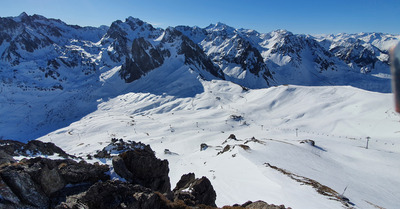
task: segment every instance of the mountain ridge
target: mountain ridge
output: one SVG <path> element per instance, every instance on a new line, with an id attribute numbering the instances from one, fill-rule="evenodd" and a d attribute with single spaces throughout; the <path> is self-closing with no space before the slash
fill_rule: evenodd
<path id="1" fill-rule="evenodd" d="M 156 157 L 169 162 L 171 186 L 179 182 L 182 174 L 190 172 L 207 177 L 214 187 L 217 197 L 214 203 L 220 207 L 234 203 L 261 200 L 272 203 L 281 203 L 294 208 L 397 208 L 400 193 L 398 173 L 400 169 L 399 116 L 393 108 L 393 95 L 384 92 L 390 92 L 390 77 L 387 59 L 387 48 L 399 39 L 394 35 L 371 34 L 318 36 L 298 35 L 285 30 L 278 30 L 266 33 L 245 29 L 235 29 L 220 23 L 207 28 L 183 27 L 156 28 L 136 18 L 116 21 L 109 27 L 102 27 L 86 33 L 87 29 L 24 14 L 15 21 L 11 18 L 0 18 L 0 24 L 9 26 L 0 28 L 0 139 L 37 142 L 51 142 L 68 153 L 92 164 L 109 166 L 110 178 L 129 181 L 131 175 L 110 158 L 119 155 L 124 141 L 136 148 L 134 141 L 151 145 Z M 27 157 L 58 157 L 21 148 L 20 142 L 15 147 L 26 154 L 13 159 L 18 160 Z M 7 148 L 9 141 L 3 141 Z M 59 169 L 69 168 L 62 165 Z M 42 166 L 35 164 L 35 169 Z"/>
<path id="2" fill-rule="evenodd" d="M 399 36 L 381 34 L 337 35 L 323 36 L 297 35 L 285 30 L 278 30 L 268 33 L 259 33 L 253 30 L 234 28 L 222 23 L 212 24 L 205 28 L 184 26 L 170 27 L 166 29 L 157 28 L 137 18 L 129 17 L 124 21 L 118 20 L 109 26 L 93 27 L 83 27 L 66 24 L 60 20 L 22 13 L 19 17 L 0 17 L 0 93 L 1 113 L 10 120 L 1 124 L 0 136 L 20 140 L 32 139 L 69 124 L 96 109 L 98 103 L 128 92 L 139 92 L 178 97 L 192 97 L 204 90 L 201 80 L 221 79 L 230 81 L 247 88 L 255 89 L 288 84 L 312 86 L 329 85 L 349 85 L 371 91 L 391 92 L 387 50 L 389 45 L 399 40 Z M 20 118 L 26 118 L 23 123 Z"/>

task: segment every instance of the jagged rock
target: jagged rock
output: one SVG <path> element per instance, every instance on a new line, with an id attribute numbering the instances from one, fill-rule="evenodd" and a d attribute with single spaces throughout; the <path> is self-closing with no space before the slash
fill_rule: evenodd
<path id="1" fill-rule="evenodd" d="M 267 144 L 263 141 L 259 140 L 254 137 L 253 137 L 250 139 L 245 141 L 244 144 L 246 144 L 250 142 L 258 143 L 261 144 L 265 144 L 263 145 Z"/>
<path id="2" fill-rule="evenodd" d="M 240 121 L 244 119 L 244 117 L 240 115 L 231 115 L 230 118 L 231 119 L 235 121 Z"/>
<path id="3" fill-rule="evenodd" d="M 61 175 L 66 182 L 74 184 L 78 183 L 87 182 L 91 182 L 93 183 L 99 181 L 105 181 L 111 178 L 106 174 L 105 174 L 109 169 L 108 165 L 90 164 L 84 161 L 77 163 L 71 160 L 69 164 L 65 163 L 61 163 L 59 166 L 59 171 Z"/>
<path id="4" fill-rule="evenodd" d="M 312 146 L 315 146 L 315 141 L 310 139 L 305 139 L 307 140 L 302 140 L 301 139 L 300 144 L 308 144 Z"/>
<path id="5" fill-rule="evenodd" d="M 133 40 L 132 47 L 131 56 L 126 58 L 125 64 L 121 67 L 120 76 L 128 83 L 138 79 L 150 71 L 162 65 L 164 61 L 164 57 L 170 57 L 170 51 L 164 50 L 159 47 L 155 47 L 148 41 L 142 37 Z"/>
<path id="6" fill-rule="evenodd" d="M 229 144 L 225 146 L 222 151 L 218 152 L 217 155 L 219 155 L 229 151 L 232 151 L 235 147 L 239 147 L 247 151 L 251 150 L 251 148 L 247 145 L 243 144 L 229 145 Z M 234 155 L 233 156 L 234 158 Z"/>
<path id="7" fill-rule="evenodd" d="M 237 140 L 236 136 L 234 134 L 230 134 L 230 137 L 229 135 L 228 139 L 232 139 Z"/>
<path id="8" fill-rule="evenodd" d="M 22 204 L 19 199 L 12 191 L 8 186 L 2 179 L 0 176 L 0 208 L 11 208 L 9 209 L 19 208 L 21 205 Z"/>
<path id="9" fill-rule="evenodd" d="M 119 156 L 114 156 L 112 160 L 112 164 L 115 172 L 121 177 L 130 182 L 134 181 L 133 180 L 133 174 L 129 171 L 125 165 L 124 160 Z"/>
<path id="10" fill-rule="evenodd" d="M 189 183 L 194 181 L 195 179 L 195 174 L 193 173 L 190 173 L 182 175 L 180 180 L 177 182 L 176 186 L 173 190 L 173 192 L 175 192 L 179 190 L 185 189 L 185 186 L 189 185 Z"/>
<path id="11" fill-rule="evenodd" d="M 45 166 L 43 166 L 39 173 L 39 175 L 37 181 L 40 185 L 45 193 L 48 195 L 50 195 L 55 192 L 63 188 L 66 184 L 64 180 L 61 176 L 59 172 L 58 173 L 57 168 L 51 168 L 50 170 L 46 164 Z"/>
<path id="12" fill-rule="evenodd" d="M 86 190 L 95 182 L 108 180 L 109 176 L 104 173 L 109 170 L 107 165 L 89 164 L 83 161 L 79 163 L 69 159 L 61 160 L 53 160 L 37 157 L 39 158 L 25 159 L 21 160 L 18 164 L 12 164 L 2 167 L 0 171 L 0 206 L 4 205 L 8 208 L 48 208 L 51 203 L 52 208 L 59 203 L 65 201 L 68 195 L 76 195 Z M 81 184 L 77 186 L 84 189 L 77 190 L 75 185 L 66 187 L 67 184 Z"/>
<path id="13" fill-rule="evenodd" d="M 124 182 L 118 181 L 109 181 L 105 182 L 101 182 L 97 183 L 90 187 L 88 191 L 83 194 L 75 203 L 69 204 L 65 203 L 61 204 L 58 208 L 132 208 L 151 209 L 155 209 L 168 208 L 165 201 L 161 197 L 161 196 L 155 193 L 150 189 L 139 185 L 135 185 Z"/>
<path id="14" fill-rule="evenodd" d="M 67 158 L 72 157 L 70 158 L 74 158 L 75 157 L 66 153 L 60 148 L 54 144 L 50 142 L 47 142 L 47 143 L 36 140 L 29 141 L 27 144 L 25 144 L 21 142 L 10 140 L 0 140 L 0 151 L 3 151 L 8 154 L 13 156 L 17 156 L 21 155 L 24 156 L 45 155 L 52 155 L 57 154 L 62 157 Z"/>
<path id="15" fill-rule="evenodd" d="M 179 199 L 184 201 L 184 203 L 190 206 L 193 206 L 202 204 L 214 207 L 216 207 L 215 202 L 216 198 L 216 194 L 210 181 L 204 176 L 200 179 L 196 179 L 194 173 L 190 173 L 182 176 L 173 191 L 175 200 Z"/>
<path id="16" fill-rule="evenodd" d="M 4 151 L 5 150 L 0 150 L 0 165 L 5 164 L 16 162 L 12 156 Z"/>
<path id="17" fill-rule="evenodd" d="M 48 153 L 63 153 L 54 145 L 34 142 L 27 146 L 19 142 L 3 144 L 0 154 L 4 155 L 4 159 L 11 157 L 8 162 L 0 167 L 0 208 L 18 209 L 23 208 L 68 208 L 72 209 L 109 208 L 177 209 L 196 208 L 211 208 L 215 207 L 216 194 L 209 180 L 205 177 L 196 180 L 194 173 L 184 174 L 174 190 L 174 201 L 171 201 L 172 197 L 170 189 L 168 161 L 157 159 L 150 146 L 135 142 L 123 143 L 123 140 L 112 140 L 113 145 L 116 149 L 107 154 L 116 154 L 113 151 L 131 149 L 113 158 L 114 169 L 121 177 L 125 178 L 131 182 L 110 181 L 109 176 L 104 173 L 110 170 L 107 165 L 91 164 L 84 161 L 79 162 L 69 159 L 53 160 L 39 157 L 21 160 L 17 163 L 12 163 L 12 154 L 17 155 L 21 152 L 29 154 L 23 150 L 30 150 L 34 153 Z M 264 208 L 264 204 L 258 203 L 249 205 L 253 208 Z M 114 146 L 118 141 L 120 146 Z"/>
<path id="18" fill-rule="evenodd" d="M 83 207 L 77 207 L 80 208 L 84 208 L 83 205 L 78 203 L 78 199 L 82 197 L 90 187 L 93 184 L 88 183 L 85 183 L 81 184 L 77 184 L 68 186 L 52 194 L 50 198 L 51 202 L 50 203 L 50 208 L 66 208 L 70 207 L 70 208 L 74 205 L 78 205 Z"/>
<path id="19" fill-rule="evenodd" d="M 84 161 L 77 162 L 73 160 L 68 159 L 62 160 L 49 160 L 51 159 L 36 157 L 38 158 L 34 158 L 21 161 L 28 168 L 24 168 L 32 177 L 39 184 L 47 184 L 41 180 L 47 178 L 51 178 L 53 182 L 52 181 L 53 187 L 62 188 L 61 185 L 70 184 L 85 183 L 87 182 L 94 183 L 98 181 L 104 181 L 110 178 L 106 173 L 110 168 L 106 165 L 99 165 L 98 163 L 90 164 Z M 60 185 L 54 185 L 58 182 Z M 44 181 L 49 181 L 48 179 Z M 54 190 L 54 188 L 49 190 Z"/>
<path id="20" fill-rule="evenodd" d="M 2 178 L 9 188 L 19 197 L 20 201 L 26 205 L 31 208 L 47 208 L 49 204 L 49 199 L 40 187 L 34 182 L 29 174 L 23 170 L 17 170 L 12 167 L 8 167 L 1 170 L 0 174 Z"/>
<path id="21" fill-rule="evenodd" d="M 112 138 L 110 144 L 109 144 L 100 151 L 97 152 L 94 156 L 94 157 L 99 158 L 111 158 L 126 151 L 139 148 L 142 149 L 151 149 L 149 145 L 146 145 L 140 142 L 130 141 L 127 142 L 122 139 L 120 139 Z"/>
<path id="22" fill-rule="evenodd" d="M 168 175 L 169 171 L 168 162 L 167 160 L 161 160 L 156 158 L 154 153 L 148 145 L 144 147 L 139 147 L 133 150 L 128 151 L 123 153 L 119 155 L 123 160 L 127 169 L 133 174 L 132 182 L 162 193 L 169 193 L 171 190 L 170 183 Z"/>
<path id="23" fill-rule="evenodd" d="M 36 140 L 32 140 L 27 143 L 24 148 L 25 152 L 31 152 L 32 154 L 51 155 L 57 154 L 62 157 L 67 158 L 71 156 L 66 153 L 60 148 L 54 144 L 50 142 L 47 142 L 47 143 Z"/>
<path id="24" fill-rule="evenodd" d="M 287 208 L 283 205 L 279 205 L 279 206 L 271 204 L 269 204 L 263 201 L 258 201 L 254 202 L 248 201 L 250 202 L 247 202 L 240 207 L 242 207 L 246 209 L 285 209 Z M 289 208 L 286 209 L 290 209 L 290 206 Z"/>
<path id="25" fill-rule="evenodd" d="M 238 139 L 237 139 L 235 135 L 234 134 L 230 134 L 228 138 L 221 144 L 223 144 L 227 143 L 227 142 L 232 140 L 237 141 L 243 141 Z"/>
<path id="26" fill-rule="evenodd" d="M 217 155 L 222 154 L 225 152 L 229 151 L 231 148 L 231 146 L 230 145 L 226 145 L 223 149 L 223 150 L 217 153 Z"/>
<path id="27" fill-rule="evenodd" d="M 1 150 L 10 155 L 15 156 L 19 155 L 18 153 L 17 155 L 17 150 L 21 150 L 25 145 L 24 143 L 18 141 L 8 140 L 0 140 L 0 150 Z"/>

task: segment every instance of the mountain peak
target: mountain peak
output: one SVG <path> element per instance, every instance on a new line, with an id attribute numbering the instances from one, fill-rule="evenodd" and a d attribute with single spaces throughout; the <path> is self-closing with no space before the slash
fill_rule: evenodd
<path id="1" fill-rule="evenodd" d="M 126 18 L 125 22 L 132 22 L 140 24 L 143 24 L 144 22 L 138 18 L 137 18 L 130 16 L 127 18 Z"/>
<path id="2" fill-rule="evenodd" d="M 228 27 L 228 25 L 225 25 L 227 24 L 220 22 L 218 22 L 214 25 L 217 27 Z"/>
<path id="3" fill-rule="evenodd" d="M 232 32 L 236 30 L 236 29 L 232 27 L 225 24 L 225 23 L 218 22 L 215 24 L 211 24 L 207 27 L 205 28 L 206 30 L 219 31 L 223 31 Z"/>
<path id="4" fill-rule="evenodd" d="M 22 18 L 28 17 L 28 14 L 25 12 L 23 12 L 17 17 Z"/>
<path id="5" fill-rule="evenodd" d="M 275 32 L 280 34 L 284 34 L 293 35 L 293 33 L 285 29 L 278 29 L 273 32 Z"/>
<path id="6" fill-rule="evenodd" d="M 13 17 L 12 19 L 17 22 L 20 22 L 28 18 L 29 18 L 29 16 L 26 12 L 22 12 L 19 16 Z"/>

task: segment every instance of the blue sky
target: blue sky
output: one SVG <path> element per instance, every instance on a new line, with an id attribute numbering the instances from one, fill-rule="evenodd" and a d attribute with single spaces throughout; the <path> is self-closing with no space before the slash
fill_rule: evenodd
<path id="1" fill-rule="evenodd" d="M 254 29 L 260 32 L 268 32 L 278 29 L 285 29 L 294 33 L 313 34 L 373 32 L 400 34 L 400 0 L 289 0 L 204 0 L 198 1 L 188 0 L 57 0 L 0 0 L 0 17 L 16 16 L 25 11 L 28 15 L 38 14 L 51 18 L 60 19 L 69 24 L 75 24 L 83 26 L 90 26 L 109 25 L 116 20 L 123 20 L 130 16 L 138 18 L 155 26 L 163 28 L 170 26 L 183 25 L 205 27 L 212 23 L 221 22 L 236 28 L 243 28 Z"/>

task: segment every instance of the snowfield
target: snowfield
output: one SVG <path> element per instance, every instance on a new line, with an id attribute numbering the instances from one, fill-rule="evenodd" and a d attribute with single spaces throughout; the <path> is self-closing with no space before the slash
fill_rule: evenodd
<path id="1" fill-rule="evenodd" d="M 198 79 L 193 90 L 195 96 L 189 96 L 186 90 L 181 97 L 177 91 L 174 96 L 160 93 L 161 91 L 146 92 L 140 83 L 146 84 L 144 76 L 124 94 L 116 97 L 100 100 L 95 111 L 64 128 L 52 132 L 37 139 L 42 141 L 55 143 L 68 153 L 84 157 L 95 154 L 109 143 L 112 138 L 121 138 L 125 140 L 140 141 L 151 146 L 158 157 L 169 161 L 171 183 L 173 188 L 183 174 L 193 172 L 198 176 L 205 176 L 210 179 L 217 194 L 216 204 L 220 207 L 248 201 L 262 200 L 274 204 L 283 204 L 287 207 L 298 208 L 348 208 L 337 196 L 342 194 L 349 199 L 348 207 L 361 208 L 398 208 L 400 200 L 400 144 L 398 140 L 400 135 L 399 115 L 394 112 L 392 94 L 370 92 L 347 86 L 309 87 L 289 85 L 253 90 L 248 90 L 230 82 L 219 80 L 206 81 Z M 314 140 L 315 145 L 299 142 L 306 139 Z M 110 160 L 100 160 L 101 163 L 111 164 Z M 112 74 L 102 74 L 104 78 L 112 77 Z M 96 159 L 88 161 L 100 161 Z"/>
<path id="2" fill-rule="evenodd" d="M 314 36 L 297 34 L 284 30 L 262 33 L 245 29 L 236 29 L 221 23 L 202 28 L 185 26 L 169 27 L 164 30 L 132 17 L 99 28 L 71 26 L 59 20 L 23 13 L 17 17 L 0 17 L 0 116 L 0 139 L 11 139 L 20 141 L 37 140 L 54 143 L 70 154 L 76 155 L 93 162 L 112 164 L 110 159 L 88 159 L 108 145 L 113 138 L 141 142 L 150 145 L 158 157 L 169 161 L 171 183 L 173 188 L 182 175 L 193 171 L 197 177 L 205 176 L 210 179 L 217 194 L 218 207 L 260 200 L 296 209 L 345 208 L 377 208 L 396 209 L 400 207 L 400 115 L 395 111 L 391 92 L 388 49 L 400 40 L 400 36 L 378 33 L 343 34 Z M 116 173 L 110 172 L 112 178 L 119 178 Z"/>

